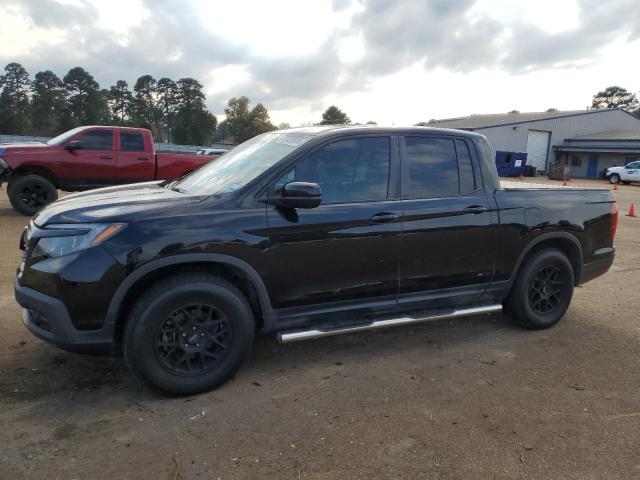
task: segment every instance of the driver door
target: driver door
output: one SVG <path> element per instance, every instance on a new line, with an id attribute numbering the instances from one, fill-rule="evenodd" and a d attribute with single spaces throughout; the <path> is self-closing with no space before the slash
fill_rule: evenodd
<path id="1" fill-rule="evenodd" d="M 399 159 L 397 153 L 397 139 L 390 137 L 357 137 L 337 140 L 319 147 L 298 161 L 269 186 L 275 193 L 290 181 L 302 181 L 318 183 L 322 189 L 322 204 L 313 209 L 267 207 L 268 218 L 270 279 L 265 283 L 270 286 L 270 296 L 275 309 L 300 309 L 310 312 L 318 308 L 356 308 L 373 301 L 393 305 L 397 303 L 398 283 L 398 248 L 402 227 L 400 222 L 402 205 L 399 196 Z"/>
<path id="2" fill-rule="evenodd" d="M 118 168 L 116 152 L 116 141 L 114 129 L 104 128 L 86 130 L 69 141 L 78 141 L 78 148 L 71 150 L 64 149 L 61 158 L 62 168 L 69 187 L 81 189 L 118 184 Z"/>

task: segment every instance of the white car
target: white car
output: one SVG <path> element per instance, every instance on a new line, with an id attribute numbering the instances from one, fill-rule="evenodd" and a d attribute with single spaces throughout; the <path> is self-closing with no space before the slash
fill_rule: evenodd
<path id="1" fill-rule="evenodd" d="M 228 151 L 227 149 L 217 148 L 209 148 L 205 149 L 201 149 L 197 151 L 196 150 L 196 155 L 218 156 L 222 155 Z"/>
<path id="2" fill-rule="evenodd" d="M 634 161 L 623 167 L 612 167 L 607 169 L 606 173 L 606 177 L 613 185 L 621 182 L 627 184 L 631 182 L 640 182 L 640 161 Z"/>

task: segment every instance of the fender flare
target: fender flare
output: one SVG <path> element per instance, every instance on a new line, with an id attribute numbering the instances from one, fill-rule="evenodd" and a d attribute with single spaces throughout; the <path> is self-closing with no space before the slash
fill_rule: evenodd
<path id="1" fill-rule="evenodd" d="M 536 246 L 546 241 L 553 240 L 568 240 L 577 249 L 578 255 L 577 270 L 575 273 L 575 281 L 578 282 L 583 264 L 583 251 L 581 243 L 576 236 L 566 232 L 559 231 L 542 234 L 534 238 L 524 249 L 518 258 L 509 281 L 509 287 L 510 289 L 526 257 L 532 250 Z"/>
<path id="2" fill-rule="evenodd" d="M 275 326 L 275 316 L 266 287 L 260 276 L 252 266 L 239 258 L 223 254 L 207 253 L 191 253 L 174 255 L 148 262 L 130 273 L 118 287 L 109 305 L 105 318 L 104 328 L 114 332 L 124 298 L 132 286 L 139 280 L 146 275 L 164 267 L 190 263 L 199 263 L 222 264 L 231 266 L 242 271 L 253 285 L 256 290 L 262 311 L 264 324 L 263 331 L 271 331 Z"/>

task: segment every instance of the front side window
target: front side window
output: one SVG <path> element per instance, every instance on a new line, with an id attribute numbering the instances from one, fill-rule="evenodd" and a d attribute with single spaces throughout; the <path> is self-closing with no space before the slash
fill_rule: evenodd
<path id="1" fill-rule="evenodd" d="M 143 135 L 139 132 L 126 132 L 122 131 L 120 134 L 121 144 L 121 151 L 144 151 L 144 144 Z"/>
<path id="2" fill-rule="evenodd" d="M 89 150 L 112 150 L 113 142 L 113 130 L 94 130 L 80 136 L 77 140 L 80 144 L 82 149 Z"/>
<path id="3" fill-rule="evenodd" d="M 402 198 L 427 198 L 457 196 L 460 192 L 458 168 L 454 143 L 453 139 L 416 137 L 405 137 L 406 158 L 408 170 L 408 176 Z"/>
<path id="4" fill-rule="evenodd" d="M 387 199 L 389 180 L 390 158 L 390 137 L 377 137 L 375 138 L 360 138 L 337 141 L 316 150 L 297 163 L 294 169 L 288 172 L 277 181 L 275 186 L 277 190 L 292 181 L 300 181 L 318 183 L 322 189 L 322 204 L 356 203 L 363 202 L 382 201 Z"/>

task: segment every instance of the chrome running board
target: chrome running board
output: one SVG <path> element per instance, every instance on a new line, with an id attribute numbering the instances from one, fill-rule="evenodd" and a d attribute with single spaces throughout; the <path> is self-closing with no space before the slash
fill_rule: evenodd
<path id="1" fill-rule="evenodd" d="M 278 333 L 278 340 L 283 343 L 312 339 L 355 332 L 365 331 L 411 324 L 440 319 L 448 319 L 489 313 L 493 313 L 502 311 L 502 305 L 498 304 L 494 304 L 453 310 L 442 313 L 435 313 L 431 315 L 415 317 L 407 316 L 390 319 L 378 320 L 365 325 L 361 324 L 350 327 L 340 327 L 333 329 L 313 329 L 282 332 Z"/>

